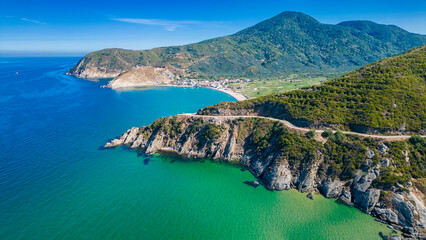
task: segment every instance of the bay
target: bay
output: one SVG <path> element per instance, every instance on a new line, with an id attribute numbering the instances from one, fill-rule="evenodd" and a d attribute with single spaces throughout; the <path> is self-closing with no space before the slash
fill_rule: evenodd
<path id="1" fill-rule="evenodd" d="M 262 187 L 254 188 L 242 183 L 255 179 L 248 171 L 241 171 L 240 167 L 207 160 L 198 161 L 158 155 L 146 157 L 124 147 L 107 150 L 100 148 L 106 141 L 119 135 L 130 127 L 150 124 L 159 117 L 191 112 L 196 112 L 199 108 L 223 101 L 235 101 L 232 97 L 212 89 L 163 87 L 133 91 L 118 91 L 100 88 L 106 81 L 86 81 L 63 74 L 77 62 L 79 58 L 2 58 L 0 62 L 0 160 L 0 239 L 381 239 L 380 234 L 390 234 L 391 230 L 355 208 L 342 205 L 316 194 L 313 201 L 295 190 L 275 192 L 269 191 Z"/>

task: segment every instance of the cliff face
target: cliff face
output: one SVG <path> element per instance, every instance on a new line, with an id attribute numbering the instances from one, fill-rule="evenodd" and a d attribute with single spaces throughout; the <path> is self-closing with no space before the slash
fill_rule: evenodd
<path id="1" fill-rule="evenodd" d="M 105 148 L 123 145 L 127 145 L 135 149 L 141 150 L 148 154 L 160 152 L 172 152 L 184 157 L 221 159 L 226 161 L 239 163 L 243 165 L 270 190 L 284 190 L 293 188 L 303 192 L 319 192 L 329 198 L 337 198 L 343 203 L 355 206 L 403 231 L 406 236 L 414 236 L 418 237 L 425 233 L 426 219 L 426 209 L 423 202 L 425 198 L 424 194 L 412 185 L 418 180 L 412 179 L 389 186 L 382 180 L 390 169 L 398 165 L 393 145 L 369 139 L 365 140 L 368 145 L 368 149 L 360 149 L 360 140 L 339 137 L 334 135 L 325 140 L 325 145 L 313 139 L 321 136 L 308 137 L 288 130 L 285 126 L 278 122 L 265 119 L 248 118 L 231 120 L 225 117 L 201 118 L 180 115 L 173 117 L 161 118 L 149 126 L 130 129 L 120 137 L 107 143 Z M 356 161 L 339 162 L 339 158 L 345 159 L 352 154 L 357 154 Z M 402 149 L 407 156 L 406 163 L 414 165 L 414 159 L 410 160 L 408 150 Z M 348 156 L 338 156 L 334 154 L 339 151 L 343 151 Z M 359 163 L 359 166 L 346 168 L 342 166 Z"/>

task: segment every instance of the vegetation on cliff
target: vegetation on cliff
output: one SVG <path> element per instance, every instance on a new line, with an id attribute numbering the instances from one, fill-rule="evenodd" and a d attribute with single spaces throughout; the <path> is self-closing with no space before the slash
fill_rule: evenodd
<path id="1" fill-rule="evenodd" d="M 244 142 L 245 147 L 252 150 L 256 155 L 261 156 L 266 152 L 270 154 L 279 155 L 278 161 L 288 161 L 290 168 L 296 170 L 305 164 L 319 158 L 319 154 L 324 157 L 319 169 L 319 173 L 334 178 L 345 180 L 353 179 L 357 170 L 371 166 L 380 166 L 381 173 L 379 178 L 375 179 L 374 186 L 381 189 L 389 189 L 397 183 L 404 185 L 413 178 L 419 179 L 426 178 L 426 139 L 415 135 L 406 141 L 384 142 L 370 138 L 362 138 L 352 135 L 346 135 L 339 131 L 335 133 L 327 132 L 325 137 L 327 141 L 323 144 L 315 140 L 315 131 L 302 134 L 289 131 L 282 123 L 260 118 L 241 118 L 233 120 L 227 120 L 226 124 L 219 124 L 206 121 L 200 118 L 182 118 L 176 117 L 161 118 L 150 125 L 140 130 L 164 135 L 166 139 L 178 139 L 178 145 L 182 144 L 192 137 L 198 149 L 209 149 L 214 142 L 226 131 L 232 132 L 237 128 L 237 141 Z"/>
<path id="2" fill-rule="evenodd" d="M 142 150 L 149 154 L 165 151 L 192 158 L 209 158 L 241 163 L 270 190 L 281 190 L 294 188 L 302 192 L 320 191 L 324 196 L 336 198 L 348 205 L 353 204 L 362 210 L 390 223 L 410 236 L 419 236 L 416 231 L 423 229 L 426 223 L 426 209 L 420 199 L 425 197 L 426 161 L 425 157 L 426 141 L 422 137 L 414 136 L 408 140 L 397 142 L 390 142 L 344 134 L 339 131 L 333 133 L 328 131 L 322 134 L 311 131 L 305 134 L 287 128 L 282 122 L 261 118 L 238 118 L 177 115 L 179 116 L 161 118 L 148 126 L 130 129 L 120 137 L 106 144 L 105 147 L 112 147 L 126 144 L 132 148 Z M 421 192 L 413 188 L 414 184 Z"/>
<path id="3" fill-rule="evenodd" d="M 328 81 L 320 85 L 293 91 L 274 94 L 236 103 L 226 102 L 207 107 L 199 111 L 200 114 L 209 115 L 219 114 L 224 110 L 237 114 L 243 113 L 271 116 L 277 118 L 285 118 L 291 121 L 307 122 L 311 125 L 328 125 L 343 129 L 352 129 L 356 131 L 369 131 L 369 129 L 377 129 L 383 132 L 424 132 L 426 128 L 426 44 L 398 56 L 389 58 L 370 64 L 336 79 Z"/>
<path id="4" fill-rule="evenodd" d="M 284 12 L 274 17 L 266 20 L 232 35 L 208 40 L 198 43 L 181 46 L 157 48 L 143 51 L 116 49 L 107 49 L 90 53 L 68 72 L 77 76 L 89 76 L 84 71 L 94 69 L 98 72 L 117 74 L 138 65 L 160 67 L 167 67 L 171 69 L 184 69 L 193 76 L 263 76 L 278 75 L 286 73 L 295 73 L 320 72 L 324 73 L 348 71 L 380 59 L 401 53 L 401 52 L 426 43 L 426 36 L 410 33 L 395 26 L 378 24 L 367 21 L 355 21 L 345 22 L 335 25 L 323 24 L 309 16 L 296 12 Z"/>

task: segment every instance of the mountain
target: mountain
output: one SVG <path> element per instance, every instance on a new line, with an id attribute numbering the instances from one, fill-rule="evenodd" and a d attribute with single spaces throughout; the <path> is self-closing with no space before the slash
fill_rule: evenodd
<path id="1" fill-rule="evenodd" d="M 426 44 L 426 36 L 410 33 L 396 26 L 379 24 L 367 21 L 355 21 L 343 22 L 336 25 L 324 24 L 305 14 L 296 12 L 284 12 L 276 16 L 229 36 L 216 38 L 189 45 L 157 48 L 149 50 L 141 50 L 107 49 L 90 53 L 66 73 L 82 78 L 112 78 L 137 66 L 165 67 L 174 72 L 184 72 L 192 76 L 267 76 L 291 73 L 308 72 L 317 73 L 344 72 L 352 70 L 369 63 L 398 54 L 411 48 Z"/>
<path id="2" fill-rule="evenodd" d="M 335 79 L 326 82 L 321 85 L 288 92 L 279 93 L 235 103 L 231 102 L 220 103 L 200 110 L 198 114 L 211 115 L 258 115 L 288 120 L 296 125 L 314 128 L 332 128 L 359 132 L 388 134 L 415 133 L 426 134 L 426 44 L 397 56 L 384 59 L 373 63 Z"/>

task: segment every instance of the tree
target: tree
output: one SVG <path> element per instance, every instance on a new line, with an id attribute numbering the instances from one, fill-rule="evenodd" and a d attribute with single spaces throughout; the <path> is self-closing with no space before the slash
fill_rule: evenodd
<path id="1" fill-rule="evenodd" d="M 332 130 L 328 129 L 327 129 L 320 135 L 325 138 L 329 137 L 333 134 Z"/>
<path id="2" fill-rule="evenodd" d="M 310 131 L 306 133 L 306 137 L 310 139 L 314 137 L 316 133 L 316 131 L 312 129 L 311 131 L 310 129 Z"/>

